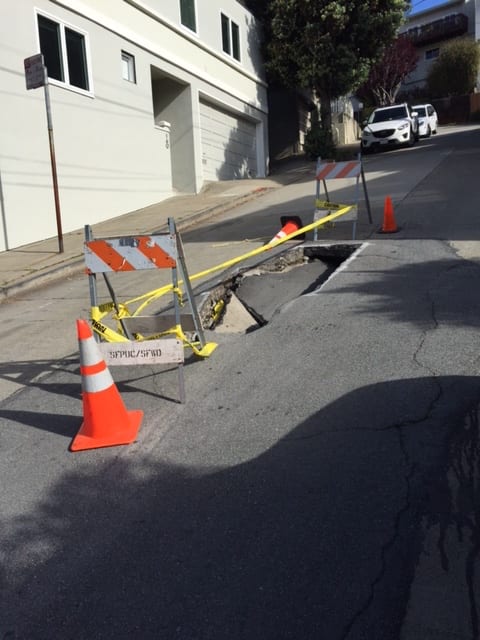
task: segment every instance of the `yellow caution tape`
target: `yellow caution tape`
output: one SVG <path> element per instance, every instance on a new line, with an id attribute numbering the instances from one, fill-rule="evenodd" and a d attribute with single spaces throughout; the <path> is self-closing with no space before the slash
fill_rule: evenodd
<path id="1" fill-rule="evenodd" d="M 355 206 L 353 205 L 336 204 L 328 201 L 315 200 L 315 207 L 318 209 L 333 210 L 337 210 L 343 208 L 347 206 Z"/>
<path id="2" fill-rule="evenodd" d="M 172 291 L 182 299 L 182 293 L 179 287 L 184 282 L 180 280 L 176 288 L 172 283 L 122 303 L 117 303 L 118 314 L 113 303 L 107 303 L 91 308 L 92 329 L 105 340 L 109 342 L 122 342 L 129 341 L 122 331 L 120 320 L 126 317 L 134 317 L 140 315 L 144 308 L 165 294 Z M 286 242 L 304 234 L 316 228 L 329 223 L 350 211 L 356 205 L 341 205 L 316 201 L 317 208 L 321 208 L 318 204 L 328 204 L 328 208 L 335 211 L 283 237 L 205 270 L 191 276 L 190 281 L 196 280 L 268 251 Z M 187 346 L 191 347 L 195 354 L 202 356 L 209 356 L 216 347 L 216 343 L 207 343 L 203 347 L 199 347 L 197 342 L 190 342 L 186 337 L 180 325 L 155 336 L 146 337 L 136 334 L 139 341 L 154 339 L 173 333 Z M 100 321 L 112 311 L 116 311 L 112 316 L 117 322 L 117 331 L 109 328 Z M 132 314 L 129 310 L 128 306 L 143 301 Z"/>

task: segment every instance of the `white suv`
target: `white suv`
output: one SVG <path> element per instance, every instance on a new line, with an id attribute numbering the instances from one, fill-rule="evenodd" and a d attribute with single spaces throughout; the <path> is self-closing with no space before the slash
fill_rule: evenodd
<path id="1" fill-rule="evenodd" d="M 383 147 L 402 145 L 413 146 L 419 137 L 419 129 L 417 113 L 411 110 L 407 103 L 403 103 L 397 105 L 382 107 L 375 109 L 370 116 L 362 132 L 361 141 L 361 148 L 364 153 Z"/>
<path id="2" fill-rule="evenodd" d="M 424 104 L 413 106 L 412 109 L 417 112 L 419 123 L 419 133 L 420 137 L 428 137 L 432 134 L 436 134 L 438 126 L 438 117 L 434 107 L 430 104 Z"/>

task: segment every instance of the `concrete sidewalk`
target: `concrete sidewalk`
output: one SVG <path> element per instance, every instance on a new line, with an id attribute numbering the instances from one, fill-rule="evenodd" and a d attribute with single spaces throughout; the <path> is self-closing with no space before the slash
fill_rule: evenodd
<path id="1" fill-rule="evenodd" d="M 269 177 L 264 179 L 237 180 L 208 183 L 198 195 L 179 195 L 92 226 L 93 237 L 102 237 L 166 232 L 168 218 L 173 218 L 179 231 L 184 230 L 196 222 L 211 218 L 227 210 L 289 184 L 299 181 L 306 175 L 311 174 L 313 179 L 315 163 L 302 157 L 297 157 L 278 165 Z M 0 301 L 26 290 L 40 286 L 57 278 L 82 271 L 84 264 L 83 245 L 84 239 L 84 227 L 74 231 L 63 234 L 63 253 L 59 252 L 58 236 L 0 253 Z"/>

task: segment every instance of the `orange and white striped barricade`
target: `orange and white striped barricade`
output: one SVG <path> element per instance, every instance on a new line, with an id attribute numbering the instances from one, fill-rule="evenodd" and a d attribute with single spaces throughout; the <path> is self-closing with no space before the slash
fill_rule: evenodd
<path id="1" fill-rule="evenodd" d="M 217 344 L 206 342 L 199 314 L 195 302 L 186 266 L 182 243 L 173 219 L 168 219 L 168 233 L 94 239 L 89 225 L 85 227 L 84 255 L 90 290 L 92 328 L 108 365 L 169 364 L 176 364 L 179 369 L 179 380 L 181 403 L 185 398 L 185 393 L 183 373 L 184 348 L 189 345 L 198 356 L 209 356 Z M 173 293 L 173 316 L 164 313 L 150 316 L 131 314 L 126 306 L 119 303 L 109 277 L 109 273 L 124 273 L 149 269 L 160 269 L 171 268 L 172 283 L 164 288 Z M 112 302 L 98 305 L 97 274 L 102 274 Z M 180 281 L 185 290 L 185 297 L 190 309 L 190 314 L 181 313 L 179 295 Z M 108 312 L 112 312 L 119 326 L 118 332 L 112 329 L 102 320 Z M 186 337 L 186 332 L 194 332 L 195 343 Z"/>
<path id="2" fill-rule="evenodd" d="M 359 185 L 360 177 L 362 182 L 369 220 L 372 224 L 372 218 L 363 167 L 360 155 L 357 160 L 344 161 L 340 162 L 330 161 L 323 161 L 319 157 L 317 161 L 315 178 L 316 183 L 314 221 L 329 214 L 340 206 L 346 205 L 336 205 L 330 202 L 326 183 L 328 180 L 349 179 L 356 179 L 354 205 L 350 211 L 342 219 L 342 221 L 352 221 L 352 238 L 355 239 L 356 233 L 356 225 L 358 217 Z M 325 201 L 321 197 L 321 184 L 323 184 L 325 195 Z M 314 240 L 318 240 L 318 226 L 314 231 Z"/>

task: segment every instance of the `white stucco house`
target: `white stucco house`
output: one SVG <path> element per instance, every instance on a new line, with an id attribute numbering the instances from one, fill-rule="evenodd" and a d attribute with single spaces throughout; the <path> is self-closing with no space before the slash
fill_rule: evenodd
<path id="1" fill-rule="evenodd" d="M 443 46 L 452 39 L 462 37 L 470 37 L 476 40 L 480 40 L 480 0 L 448 0 L 432 8 L 417 12 L 413 15 L 407 16 L 407 20 L 400 30 L 401 33 L 407 33 L 418 51 L 419 59 L 416 69 L 408 77 L 401 87 L 406 91 L 410 91 L 424 86 L 431 66 L 438 57 Z"/>
<path id="2" fill-rule="evenodd" d="M 240 0 L 18 0 L 0 3 L 0 71 L 1 95 L 0 144 L 0 252 L 53 236 L 57 233 L 51 159 L 44 88 L 27 89 L 24 60 L 41 52 L 48 72 L 54 146 L 63 233 L 159 202 L 177 193 L 197 193 L 207 181 L 264 177 L 268 162 L 267 91 L 260 54 L 260 41 L 257 21 Z"/>

